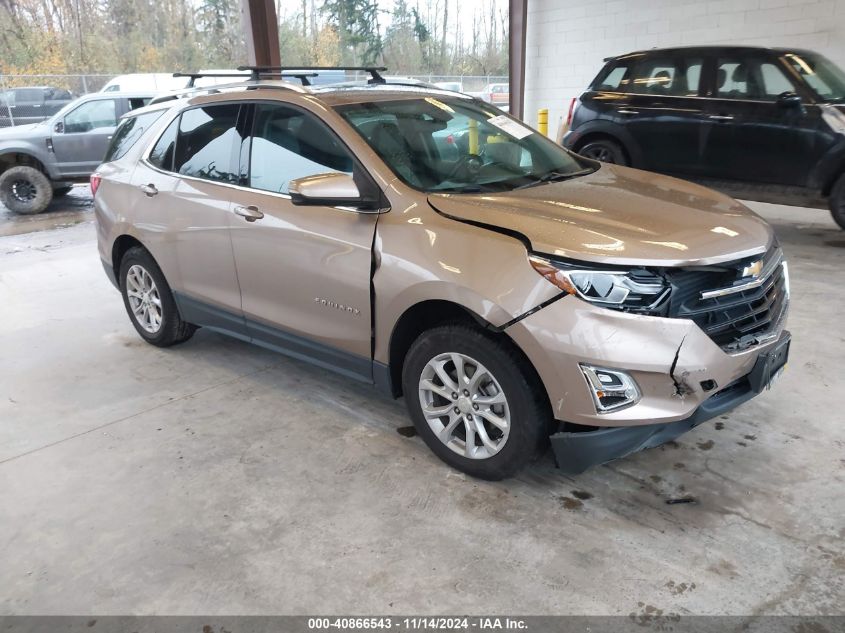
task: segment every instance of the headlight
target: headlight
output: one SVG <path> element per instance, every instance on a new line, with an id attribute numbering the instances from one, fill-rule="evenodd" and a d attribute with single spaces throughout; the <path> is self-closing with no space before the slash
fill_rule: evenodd
<path id="1" fill-rule="evenodd" d="M 659 314 L 663 312 L 670 289 L 667 283 L 661 276 L 644 269 L 636 269 L 625 271 L 589 269 L 556 261 L 530 254 L 529 260 L 533 268 L 542 276 L 565 292 L 576 295 L 586 301 L 605 307 L 626 311 Z"/>

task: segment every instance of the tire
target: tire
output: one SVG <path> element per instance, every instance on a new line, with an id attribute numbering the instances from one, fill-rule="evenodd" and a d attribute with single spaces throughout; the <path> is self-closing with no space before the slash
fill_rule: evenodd
<path id="1" fill-rule="evenodd" d="M 53 188 L 46 175 L 34 167 L 20 165 L 9 168 L 0 175 L 0 201 L 10 210 L 15 213 L 26 215 L 38 214 L 45 210 L 53 198 Z"/>
<path id="2" fill-rule="evenodd" d="M 167 347 L 181 343 L 190 339 L 197 327 L 183 321 L 179 313 L 171 290 L 159 267 L 149 252 L 140 247 L 133 247 L 126 252 L 121 261 L 119 276 L 121 294 L 130 320 L 138 333 L 146 342 L 159 347 Z"/>
<path id="3" fill-rule="evenodd" d="M 587 142 L 576 153 L 589 158 L 603 162 L 625 166 L 628 166 L 628 160 L 622 147 L 616 142 L 609 139 L 602 138 Z"/>
<path id="4" fill-rule="evenodd" d="M 829 200 L 830 210 L 833 218 L 840 228 L 845 229 L 845 173 L 839 177 L 832 190 Z"/>
<path id="5" fill-rule="evenodd" d="M 62 197 L 68 194 L 73 188 L 72 186 L 63 186 L 65 187 L 53 188 L 53 197 L 56 198 Z"/>
<path id="6" fill-rule="evenodd" d="M 402 380 L 406 404 L 417 432 L 436 455 L 449 465 L 474 477 L 489 480 L 500 480 L 511 476 L 541 455 L 547 446 L 553 420 L 546 396 L 531 366 L 515 348 L 474 327 L 461 324 L 439 326 L 421 334 L 410 347 L 403 366 Z M 453 359 L 457 357 L 463 361 L 466 391 L 454 391 L 457 365 Z M 433 368 L 441 363 L 451 383 L 447 384 Z M 473 441 L 468 450 L 466 441 L 468 429 L 472 429 Z M 475 402 L 476 398 L 497 402 L 488 406 Z M 471 384 L 475 376 L 480 376 L 480 390 Z M 502 420 L 509 420 L 505 431 L 500 426 Z M 482 428 L 490 445 L 482 440 Z M 490 422 L 491 417 L 499 422 L 496 426 Z M 428 419 L 423 406 L 430 410 Z"/>

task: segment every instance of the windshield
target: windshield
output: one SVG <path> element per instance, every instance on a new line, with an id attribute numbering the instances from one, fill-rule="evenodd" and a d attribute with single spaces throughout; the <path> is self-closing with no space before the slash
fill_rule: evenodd
<path id="1" fill-rule="evenodd" d="M 344 117 L 401 180 L 410 186 L 426 192 L 464 192 L 503 191 L 579 175 L 595 170 L 593 164 L 576 157 L 545 137 L 494 107 L 470 99 L 439 96 L 338 106 L 336 110 Z"/>
<path id="2" fill-rule="evenodd" d="M 798 74 L 818 95 L 824 102 L 845 101 L 845 72 L 828 59 L 821 55 L 813 53 L 791 53 L 785 55 L 785 59 Z"/>

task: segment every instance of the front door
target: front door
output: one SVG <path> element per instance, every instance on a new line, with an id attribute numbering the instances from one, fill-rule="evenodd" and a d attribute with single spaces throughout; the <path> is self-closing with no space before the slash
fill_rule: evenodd
<path id="1" fill-rule="evenodd" d="M 725 56 L 716 59 L 712 98 L 707 100 L 706 123 L 706 145 L 704 159 L 708 176 L 752 183 L 767 183 L 783 185 L 805 185 L 818 153 L 816 129 L 819 123 L 816 109 L 799 104 L 790 105 L 778 98 L 785 93 L 794 93 L 796 88 L 774 59 L 763 57 L 739 57 Z"/>
<path id="2" fill-rule="evenodd" d="M 352 172 L 355 162 L 334 133 L 312 113 L 279 102 L 255 104 L 252 143 L 243 151 L 242 162 L 250 165 L 246 180 L 249 189 L 238 191 L 231 216 L 232 239 L 244 313 L 248 330 L 254 341 L 366 381 L 371 381 L 371 291 L 372 247 L 378 215 L 339 207 L 293 205 L 287 189 L 291 179 L 327 172 Z"/>
<path id="3" fill-rule="evenodd" d="M 111 138 L 114 133 L 120 113 L 121 101 L 114 98 L 104 98 L 84 102 L 66 114 L 61 122 L 61 130 L 51 130 L 53 149 L 55 153 L 58 171 L 62 177 L 77 177 L 90 175 L 103 160 Z"/>

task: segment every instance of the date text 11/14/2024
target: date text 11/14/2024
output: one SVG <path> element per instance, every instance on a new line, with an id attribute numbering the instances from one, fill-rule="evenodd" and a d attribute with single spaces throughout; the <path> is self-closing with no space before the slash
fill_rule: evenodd
<path id="1" fill-rule="evenodd" d="M 520 618 L 482 617 L 410 617 L 397 618 L 385 617 L 341 617 L 339 618 L 309 618 L 308 623 L 309 630 L 374 630 L 415 631 L 487 630 L 527 630 L 527 623 Z"/>

